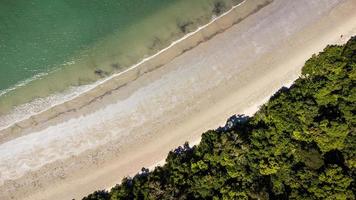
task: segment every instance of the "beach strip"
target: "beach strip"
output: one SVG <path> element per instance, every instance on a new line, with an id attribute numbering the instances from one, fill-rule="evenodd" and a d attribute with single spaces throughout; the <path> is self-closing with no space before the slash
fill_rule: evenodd
<path id="1" fill-rule="evenodd" d="M 112 91 L 116 90 L 130 82 L 135 80 L 142 75 L 158 68 L 169 62 L 176 57 L 193 48 L 201 43 L 206 41 L 218 34 L 223 32 L 231 26 L 240 22 L 247 17 L 261 9 L 265 6 L 272 2 L 272 0 L 245 0 L 225 13 L 217 17 L 207 24 L 190 33 L 153 55 L 144 59 L 138 63 L 124 71 L 102 80 L 93 85 L 89 86 L 83 93 L 63 102 L 43 111 L 27 117 L 18 121 L 15 121 L 8 125 L 0 128 L 0 144 L 15 138 L 26 134 L 26 129 L 42 124 L 59 117 L 64 114 L 75 111 L 75 112 L 108 94 Z"/>
<path id="2" fill-rule="evenodd" d="M 33 126 L 29 134 L 12 140 L 7 143 L 33 138 L 37 135 L 41 138 L 43 143 L 55 133 L 52 124 L 69 128 L 61 134 L 75 134 L 68 125 L 72 122 L 91 122 L 86 119 L 92 116 L 99 122 L 103 116 L 102 130 L 87 123 L 78 123 L 78 129 L 85 125 L 87 129 L 84 135 L 88 137 L 95 136 L 91 142 L 100 141 L 102 137 L 114 130 L 121 134 L 119 138 L 111 137 L 111 141 L 71 157 L 53 162 L 26 174 L 21 178 L 6 182 L 0 189 L 1 199 L 79 199 L 84 195 L 100 189 L 108 188 L 117 183 L 125 176 L 133 175 L 143 167 L 153 166 L 166 157 L 168 152 L 186 141 L 198 142 L 202 132 L 222 126 L 228 117 L 237 113 L 251 114 L 275 92 L 282 86 L 287 86 L 297 78 L 304 63 L 311 55 L 320 51 L 327 45 L 346 42 L 351 35 L 356 34 L 356 2 L 352 0 L 295 1 L 291 0 L 276 0 L 231 28 L 170 61 L 162 67 L 144 74 L 135 80 L 99 98 L 88 106 L 74 112 L 64 114 L 52 123 L 46 122 L 40 135 Z M 71 155 L 69 150 L 76 151 L 79 149 L 66 149 L 60 139 L 54 143 L 48 143 L 45 150 Z M 34 141 L 28 149 L 31 156 L 23 159 L 30 160 L 47 156 L 33 150 L 38 147 Z M 116 109 L 122 109 L 106 121 Z M 83 138 L 74 138 L 73 144 Z M 13 158 L 21 156 L 14 153 Z M 125 109 L 133 113 L 124 113 Z M 98 115 L 101 111 L 105 115 Z"/>

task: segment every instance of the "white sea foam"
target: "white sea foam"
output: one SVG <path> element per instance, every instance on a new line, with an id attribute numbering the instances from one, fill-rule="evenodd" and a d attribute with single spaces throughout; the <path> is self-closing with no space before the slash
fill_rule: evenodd
<path id="1" fill-rule="evenodd" d="M 35 75 L 27 79 L 20 81 L 12 86 L 6 89 L 4 89 L 0 90 L 0 98 L 10 92 L 20 88 L 27 85 L 28 84 L 32 82 L 40 79 L 50 74 L 50 73 L 54 73 L 61 69 L 56 69 L 46 72 L 42 72 Z M 75 61 L 68 61 L 61 65 L 62 66 L 66 66 L 75 64 Z"/>
<path id="2" fill-rule="evenodd" d="M 0 98 L 7 93 L 20 88 L 26 85 L 35 80 L 37 80 L 49 74 L 46 72 L 41 72 L 43 73 L 39 73 L 30 78 L 26 79 L 22 81 L 20 81 L 13 86 L 9 88 L 1 90 L 0 91 Z"/>

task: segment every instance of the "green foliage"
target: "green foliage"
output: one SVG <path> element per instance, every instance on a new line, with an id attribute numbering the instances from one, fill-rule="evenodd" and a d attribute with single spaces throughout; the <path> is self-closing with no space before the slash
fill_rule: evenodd
<path id="1" fill-rule="evenodd" d="M 82 199 L 85 200 L 103 200 L 110 199 L 110 194 L 109 194 L 105 191 L 97 191 L 93 193 Z"/>
<path id="2" fill-rule="evenodd" d="M 169 153 L 164 167 L 157 167 L 152 173 L 145 169 L 133 178 L 127 178 L 109 192 L 97 192 L 85 198 L 86 200 L 96 199 L 255 199 L 355 199 L 356 151 L 356 125 L 356 37 L 353 37 L 345 46 L 328 46 L 324 51 L 308 60 L 302 70 L 302 76 L 295 82 L 291 88 L 283 88 L 272 97 L 254 116 L 243 123 L 237 124 L 232 128 L 207 132 L 203 134 L 201 144 L 191 147 L 187 144 Z"/>

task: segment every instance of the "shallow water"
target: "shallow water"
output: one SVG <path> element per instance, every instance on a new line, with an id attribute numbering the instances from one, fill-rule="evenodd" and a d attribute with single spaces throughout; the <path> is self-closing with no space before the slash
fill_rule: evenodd
<path id="1" fill-rule="evenodd" d="M 37 99 L 40 104 L 40 99 L 55 93 L 72 90 L 78 86 L 89 84 L 127 68 L 142 59 L 169 45 L 173 41 L 211 20 L 211 18 L 241 1 L 231 0 L 142 0 L 118 0 L 114 1 L 104 0 L 94 0 L 90 1 L 78 0 L 73 1 L 63 0 L 58 1 L 50 0 L 0 0 L 0 114 L 6 113 L 15 107 Z"/>

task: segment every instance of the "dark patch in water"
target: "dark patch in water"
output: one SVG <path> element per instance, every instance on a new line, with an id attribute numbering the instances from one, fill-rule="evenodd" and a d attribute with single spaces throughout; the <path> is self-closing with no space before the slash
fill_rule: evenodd
<path id="1" fill-rule="evenodd" d="M 188 33 L 192 28 L 192 26 L 194 23 L 190 21 L 186 22 L 178 22 L 177 25 L 179 27 L 180 31 L 184 33 Z"/>
<path id="2" fill-rule="evenodd" d="M 120 69 L 120 65 L 118 63 L 114 63 L 110 65 L 112 66 L 111 67 L 115 69 Z"/>
<path id="3" fill-rule="evenodd" d="M 109 75 L 109 73 L 105 71 L 100 69 L 96 69 L 94 72 L 96 75 L 101 77 L 102 78 Z"/>
<path id="4" fill-rule="evenodd" d="M 221 14 L 226 10 L 226 6 L 224 2 L 222 2 L 218 1 L 220 2 L 215 2 L 214 7 L 212 12 L 216 15 L 220 15 Z"/>
<path id="5" fill-rule="evenodd" d="M 156 37 L 155 36 L 152 42 L 152 45 L 148 48 L 152 50 L 157 50 L 158 49 L 162 46 L 162 42 L 160 38 Z"/>

